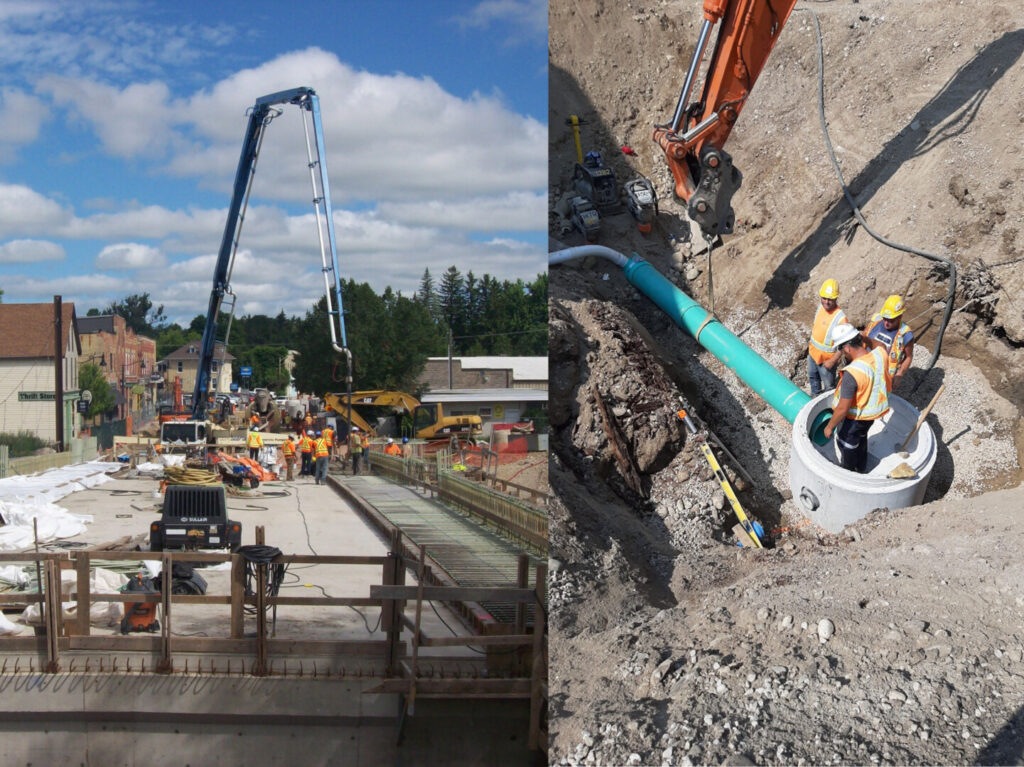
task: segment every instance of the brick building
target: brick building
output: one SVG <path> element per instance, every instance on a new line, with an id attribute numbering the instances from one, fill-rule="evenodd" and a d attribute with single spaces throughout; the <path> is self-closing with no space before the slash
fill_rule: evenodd
<path id="1" fill-rule="evenodd" d="M 115 399 L 120 416 L 150 414 L 154 411 L 157 364 L 156 366 L 156 343 L 154 339 L 138 335 L 128 327 L 124 318 L 117 315 L 107 314 L 79 318 L 78 323 L 82 346 L 82 361 L 99 365 L 115 393 Z"/>

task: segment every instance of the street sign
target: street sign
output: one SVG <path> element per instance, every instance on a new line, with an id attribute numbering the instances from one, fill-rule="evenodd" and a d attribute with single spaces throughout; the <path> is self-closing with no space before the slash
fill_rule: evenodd
<path id="1" fill-rule="evenodd" d="M 252 376 L 252 366 L 241 366 L 240 369 L 240 377 L 247 378 Z"/>
<path id="2" fill-rule="evenodd" d="M 90 390 L 82 390 L 81 395 L 81 400 L 88 404 L 91 403 L 93 396 Z"/>
<path id="3" fill-rule="evenodd" d="M 236 382 L 231 382 L 230 385 L 230 391 L 235 392 L 239 391 L 239 384 Z"/>
<path id="4" fill-rule="evenodd" d="M 77 400 L 77 412 L 82 414 L 86 413 L 89 409 L 90 402 L 83 399 Z"/>

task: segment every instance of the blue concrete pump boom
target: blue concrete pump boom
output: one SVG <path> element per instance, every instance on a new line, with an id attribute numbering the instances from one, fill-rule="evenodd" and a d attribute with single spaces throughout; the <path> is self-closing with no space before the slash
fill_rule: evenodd
<path id="1" fill-rule="evenodd" d="M 192 402 L 192 419 L 199 421 L 205 419 L 209 404 L 208 397 L 216 391 L 216 386 L 211 387 L 211 372 L 215 354 L 217 322 L 225 296 L 231 297 L 231 314 L 234 310 L 234 296 L 230 287 L 231 273 L 248 202 L 257 160 L 265 129 L 273 119 L 283 112 L 275 106 L 281 104 L 295 104 L 303 110 L 303 123 L 305 128 L 307 151 L 320 246 L 332 347 L 346 357 L 348 390 L 351 391 L 352 362 L 347 343 L 342 305 L 342 298 L 320 110 L 318 97 L 312 88 L 301 87 L 267 95 L 257 99 L 250 111 L 223 236 L 215 268 L 213 283 L 199 355 L 197 374 Z M 307 112 L 311 115 L 313 134 L 312 146 L 306 119 Z M 327 243 L 325 248 L 324 227 L 326 222 Z"/>

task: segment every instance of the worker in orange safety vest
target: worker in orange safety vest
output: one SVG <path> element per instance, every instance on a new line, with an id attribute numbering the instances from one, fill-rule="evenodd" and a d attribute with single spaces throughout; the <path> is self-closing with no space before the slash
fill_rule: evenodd
<path id="1" fill-rule="evenodd" d="M 293 472 L 295 461 L 296 449 L 296 445 L 291 435 L 288 435 L 285 442 L 282 446 L 282 453 L 286 467 L 286 481 L 294 481 Z"/>
<path id="2" fill-rule="evenodd" d="M 363 452 L 363 444 L 360 435 L 360 431 L 358 427 L 352 427 L 349 437 L 349 451 L 352 461 L 352 471 L 353 475 L 359 474 L 359 465 Z"/>
<path id="3" fill-rule="evenodd" d="M 902 321 L 905 308 L 904 299 L 899 295 L 889 295 L 881 310 L 873 316 L 871 322 L 866 329 L 869 344 L 883 348 L 888 357 L 888 370 L 891 381 L 891 390 L 896 387 L 912 364 L 914 345 L 914 334 L 910 327 Z"/>
<path id="4" fill-rule="evenodd" d="M 247 435 L 247 439 L 246 443 L 249 450 L 249 457 L 253 460 L 258 460 L 259 451 L 263 446 L 262 436 L 259 431 L 250 430 Z"/>
<path id="5" fill-rule="evenodd" d="M 327 445 L 329 458 L 334 456 L 334 435 L 335 434 L 334 429 L 329 426 L 324 428 L 322 433 Z"/>
<path id="6" fill-rule="evenodd" d="M 869 346 L 858 330 L 851 325 L 844 323 L 835 329 L 834 338 L 838 348 L 851 360 L 840 372 L 840 378 L 832 400 L 833 415 L 825 427 L 824 434 L 828 438 L 835 434 L 840 453 L 840 465 L 845 469 L 859 473 L 866 473 L 868 453 L 867 437 L 872 424 L 889 411 L 888 396 L 889 389 L 887 359 L 884 349 Z"/>
<path id="7" fill-rule="evenodd" d="M 393 438 L 388 438 L 384 450 L 385 454 L 392 455 L 392 456 L 401 457 L 402 451 L 400 447 L 395 442 Z"/>
<path id="8" fill-rule="evenodd" d="M 838 352 L 835 342 L 835 331 L 840 324 L 848 322 L 844 312 L 838 307 L 839 287 L 835 279 L 826 279 L 819 290 L 820 303 L 816 312 L 808 349 L 808 380 L 812 397 L 834 388 L 836 381 L 836 368 L 841 361 L 842 355 Z"/>
<path id="9" fill-rule="evenodd" d="M 327 474 L 328 470 L 329 453 L 326 438 L 318 431 L 314 442 L 315 470 L 315 481 L 318 485 L 322 484 L 326 485 Z"/>
<path id="10" fill-rule="evenodd" d="M 304 430 L 299 440 L 299 447 L 301 455 L 301 461 L 300 476 L 310 476 L 313 474 L 312 461 L 313 441 Z"/>

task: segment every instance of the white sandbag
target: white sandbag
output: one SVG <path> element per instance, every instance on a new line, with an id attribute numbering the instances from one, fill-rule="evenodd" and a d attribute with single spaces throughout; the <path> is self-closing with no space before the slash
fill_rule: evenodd
<path id="1" fill-rule="evenodd" d="M 3 612 L 0 612 L 0 635 L 11 635 L 19 633 L 23 630 L 23 627 L 17 625 L 9 620 Z"/>
<path id="2" fill-rule="evenodd" d="M 102 568 L 97 568 L 90 573 L 90 592 L 100 594 L 118 593 L 128 580 L 127 576 Z M 101 627 L 114 625 L 119 622 L 122 616 L 122 603 L 93 601 L 90 610 L 90 624 Z M 73 593 L 77 587 L 77 573 L 70 571 L 61 571 L 61 586 L 62 596 L 68 596 Z M 32 604 L 25 609 L 19 618 L 22 622 L 32 625 L 42 625 L 40 608 L 38 604 Z M 77 620 L 77 601 L 63 601 L 62 606 L 62 613 L 64 621 Z"/>
<path id="3" fill-rule="evenodd" d="M 19 585 L 27 583 L 31 578 L 25 567 L 14 565 L 0 567 L 0 580 Z"/>

